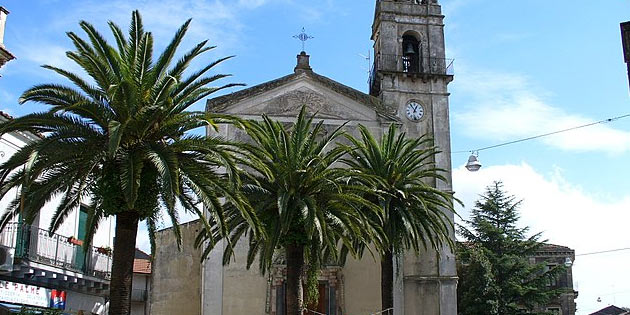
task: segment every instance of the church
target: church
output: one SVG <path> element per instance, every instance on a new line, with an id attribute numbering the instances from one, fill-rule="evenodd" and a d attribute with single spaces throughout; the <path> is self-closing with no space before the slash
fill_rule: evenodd
<path id="1" fill-rule="evenodd" d="M 452 62 L 445 57 L 444 18 L 438 0 L 377 0 L 371 35 L 374 45 L 374 62 L 369 82 L 369 95 L 317 73 L 310 65 L 309 55 L 303 51 L 298 55 L 294 71 L 283 77 L 207 101 L 207 112 L 235 115 L 247 119 L 259 119 L 263 113 L 280 122 L 293 122 L 302 106 L 331 129 L 347 122 L 347 132 L 356 134 L 356 125 L 363 124 L 374 134 L 381 135 L 392 124 L 399 125 L 411 138 L 429 134 L 441 152 L 436 158 L 437 167 L 449 171 L 445 175 L 448 181 L 435 183 L 440 190 L 451 191 L 451 175 L 448 85 L 453 79 Z M 160 231 L 157 236 L 150 300 L 151 314 L 256 315 L 285 315 L 284 282 L 286 270 L 281 257 L 267 275 L 261 275 L 257 268 L 246 269 L 247 242 L 240 242 L 230 265 L 222 265 L 223 250 L 219 246 L 212 251 L 208 259 L 201 262 L 201 252 L 192 246 L 201 226 L 197 221 L 182 225 L 183 247 L 178 251 L 171 230 Z M 369 255 L 359 260 L 349 259 L 344 266 L 330 265 L 324 266 L 319 276 L 320 294 L 318 305 L 309 306 L 310 311 L 304 314 L 351 315 L 385 314 L 390 315 L 457 315 L 456 294 L 457 279 L 454 254 L 447 247 L 438 252 L 408 253 L 399 258 L 395 269 L 394 309 L 381 313 L 380 263 Z M 220 131 L 223 136 L 234 139 L 240 135 L 234 127 L 224 126 Z"/>

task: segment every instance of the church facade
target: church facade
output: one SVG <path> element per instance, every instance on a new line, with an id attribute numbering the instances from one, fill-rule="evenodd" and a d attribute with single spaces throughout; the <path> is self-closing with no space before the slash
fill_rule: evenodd
<path id="1" fill-rule="evenodd" d="M 444 26 L 440 5 L 434 0 L 377 0 L 371 37 L 374 42 L 374 66 L 370 77 L 369 94 L 353 89 L 317 73 L 310 67 L 309 56 L 304 52 L 300 52 L 294 72 L 284 77 L 207 101 L 207 112 L 235 115 L 247 119 L 260 119 L 263 113 L 276 120 L 289 123 L 293 122 L 302 106 L 331 129 L 347 122 L 347 131 L 356 135 L 356 126 L 361 124 L 369 128 L 375 135 L 380 135 L 392 124 L 398 124 L 411 138 L 429 134 L 441 152 L 436 158 L 437 166 L 448 171 L 445 175 L 449 181 L 433 183 L 442 190 L 451 191 L 451 176 L 448 84 L 453 80 L 452 61 L 445 59 Z M 286 269 L 280 256 L 269 274 L 262 276 L 256 268 L 246 269 L 247 242 L 240 242 L 231 264 L 224 266 L 222 262 L 223 250 L 218 246 L 203 263 L 199 260 L 200 252 L 191 246 L 184 245 L 183 252 L 176 251 L 171 231 L 165 230 L 158 235 L 151 294 L 151 314 L 197 314 L 212 315 L 259 314 L 284 315 L 284 284 Z M 456 281 L 455 256 L 447 247 L 438 252 L 432 250 L 420 253 L 409 253 L 399 257 L 395 273 L 394 310 L 384 314 L 409 315 L 456 315 Z M 318 304 L 309 306 L 313 314 L 343 315 L 348 314 L 375 314 L 381 311 L 380 286 L 380 263 L 369 255 L 359 260 L 349 259 L 344 266 L 330 265 L 324 267 L 320 274 L 320 298 Z M 199 223 L 191 222 L 183 227 L 184 244 L 191 244 L 200 228 Z M 234 127 L 225 126 L 219 131 L 223 136 L 234 139 L 242 136 Z"/>

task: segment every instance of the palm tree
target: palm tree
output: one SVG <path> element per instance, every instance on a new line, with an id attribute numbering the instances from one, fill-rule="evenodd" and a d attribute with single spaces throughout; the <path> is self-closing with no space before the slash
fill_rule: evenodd
<path id="1" fill-rule="evenodd" d="M 374 244 L 379 248 L 381 256 L 381 277 L 382 309 L 386 310 L 393 307 L 393 269 L 394 257 L 410 249 L 419 251 L 421 247 L 439 249 L 445 244 L 452 245 L 453 223 L 449 215 L 454 212 L 452 193 L 441 191 L 434 186 L 436 181 L 446 181 L 441 170 L 435 167 L 434 159 L 437 152 L 430 139 L 422 137 L 415 139 L 406 138 L 404 133 L 399 133 L 393 123 L 378 142 L 365 126 L 359 125 L 361 139 L 346 135 L 352 145 L 341 145 L 347 154 L 341 161 L 348 167 L 354 181 L 373 190 L 364 197 L 371 201 L 382 210 L 380 216 L 374 216 L 374 212 L 369 211 L 367 216 L 377 233 L 381 233 L 380 244 Z"/>
<path id="2" fill-rule="evenodd" d="M 251 121 L 245 124 L 245 130 L 254 143 L 247 146 L 251 156 L 250 166 L 252 170 L 244 182 L 243 190 L 264 230 L 266 238 L 249 237 L 248 269 L 259 256 L 259 267 L 263 274 L 270 268 L 276 254 L 285 254 L 287 270 L 286 290 L 287 315 L 301 315 L 304 308 L 302 279 L 306 276 L 307 292 L 312 301 L 316 299 L 314 290 L 320 266 L 327 260 L 338 260 L 342 248 L 354 248 L 353 242 L 369 240 L 369 236 L 365 232 L 365 217 L 358 207 L 362 206 L 372 209 L 371 205 L 361 198 L 360 190 L 347 185 L 346 172 L 333 166 L 344 153 L 333 142 L 342 132 L 342 126 L 326 135 L 322 122 L 312 124 L 313 118 L 307 118 L 306 109 L 303 108 L 291 128 L 264 115 L 261 121 Z M 226 239 L 229 245 L 224 255 L 224 263 L 229 263 L 234 244 L 251 233 L 251 226 L 238 215 L 226 215 L 231 235 Z M 202 234 L 198 242 L 208 236 Z M 204 256 L 213 248 L 208 247 Z"/>
<path id="3" fill-rule="evenodd" d="M 115 215 L 116 222 L 110 297 L 110 314 L 129 314 L 133 263 L 138 221 L 146 220 L 152 240 L 162 211 L 169 217 L 179 245 L 180 239 L 178 208 L 197 214 L 204 223 L 222 225 L 223 197 L 245 216 L 244 221 L 253 222 L 244 199 L 237 190 L 239 158 L 234 155 L 238 150 L 229 143 L 219 138 L 194 135 L 189 131 L 222 122 L 223 118 L 205 113 L 186 111 L 191 105 L 212 93 L 234 85 L 209 86 L 226 75 L 207 75 L 208 71 L 229 57 L 217 60 L 186 76 L 182 75 L 193 59 L 213 48 L 202 41 L 173 64 L 173 59 L 190 23 L 186 21 L 162 53 L 153 60 L 153 34 L 144 31 L 139 11 L 133 11 L 128 38 L 115 23 L 109 22 L 117 47 L 110 46 L 93 26 L 83 20 L 79 25 L 88 37 L 84 39 L 71 32 L 67 33 L 77 50 L 66 53 L 68 57 L 81 67 L 90 77 L 86 81 L 78 75 L 52 66 L 43 66 L 70 80 L 73 86 L 50 84 L 37 85 L 23 93 L 19 103 L 31 101 L 50 105 L 49 111 L 30 114 L 0 125 L 0 134 L 14 131 L 27 130 L 41 133 L 43 138 L 27 145 L 0 166 L 0 199 L 13 187 L 21 192 L 0 220 L 2 227 L 19 214 L 28 223 L 32 222 L 44 204 L 57 194 L 62 196 L 52 220 L 49 231 L 54 232 L 69 214 L 83 203 L 88 210 L 88 245 L 103 218 Z M 210 213 L 209 222 L 204 217 L 200 204 Z"/>

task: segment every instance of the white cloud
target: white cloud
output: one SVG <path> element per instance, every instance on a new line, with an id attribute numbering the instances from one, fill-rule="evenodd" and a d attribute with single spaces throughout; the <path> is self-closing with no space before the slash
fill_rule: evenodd
<path id="1" fill-rule="evenodd" d="M 50 43 L 51 38 L 55 38 L 67 31 L 73 30 L 83 37 L 83 33 L 78 27 L 79 21 L 84 20 L 94 25 L 103 35 L 112 40 L 109 29 L 105 22 L 112 20 L 125 31 L 128 27 L 132 11 L 138 9 L 142 16 L 145 29 L 152 32 L 156 46 L 156 53 L 160 51 L 172 38 L 175 32 L 187 19 L 192 18 L 192 22 L 182 45 L 182 49 L 190 48 L 195 44 L 203 40 L 209 39 L 209 45 L 219 45 L 213 53 L 222 56 L 238 44 L 244 27 L 238 16 L 238 11 L 256 9 L 272 0 L 207 1 L 195 0 L 183 0 L 147 1 L 142 0 L 130 1 L 115 1 L 86 1 L 78 5 L 71 5 L 64 13 L 64 19 L 54 19 L 45 32 L 31 32 L 30 36 L 21 38 L 21 42 L 13 44 L 15 52 L 21 59 L 36 65 L 49 64 L 59 66 L 65 69 L 76 70 L 76 66 L 65 56 L 65 52 L 74 48 L 69 39 L 64 39 L 58 42 Z"/>
<path id="2" fill-rule="evenodd" d="M 136 248 L 137 248 L 147 253 L 151 252 L 150 238 L 149 237 L 148 229 L 145 222 L 144 221 L 139 224 L 139 226 L 136 239 Z"/>
<path id="3" fill-rule="evenodd" d="M 128 1 L 119 0 L 109 1 L 96 1 L 90 0 L 68 6 L 64 13 L 64 19 L 53 19 L 45 30 L 23 30 L 29 36 L 21 36 L 13 45 L 13 51 L 20 58 L 12 63 L 19 64 L 20 71 L 51 80 L 64 80 L 60 77 L 38 66 L 45 64 L 56 66 L 81 75 L 84 74 L 80 67 L 65 56 L 67 50 L 75 50 L 70 40 L 62 35 L 69 30 L 75 32 L 81 37 L 86 37 L 78 25 L 82 19 L 90 23 L 114 45 L 113 38 L 106 23 L 110 20 L 120 26 L 124 32 L 128 29 L 132 11 L 138 9 L 142 16 L 145 30 L 153 32 L 155 47 L 154 54 L 158 54 L 172 38 L 175 32 L 187 19 L 193 18 L 178 54 L 180 55 L 201 41 L 208 40 L 208 45 L 218 47 L 195 61 L 189 68 L 193 69 L 201 64 L 233 53 L 241 41 L 245 29 L 239 15 L 243 10 L 256 9 L 272 1 L 290 1 L 288 0 L 246 0 L 232 1 L 214 0 L 210 1 L 196 0 L 175 0 L 153 1 L 140 0 Z M 9 67 L 9 71 L 16 71 L 17 67 Z M 219 72 L 224 65 L 218 65 Z"/>
<path id="4" fill-rule="evenodd" d="M 488 185 L 497 180 L 503 181 L 507 192 L 523 200 L 520 210 L 521 217 L 520 224 L 531 228 L 530 232 L 543 232 L 543 239 L 548 239 L 550 243 L 568 246 L 576 250 L 576 254 L 629 247 L 630 236 L 627 232 L 627 225 L 630 220 L 630 194 L 620 200 L 610 201 L 588 192 L 584 188 L 565 181 L 559 168 L 549 174 L 541 174 L 525 163 L 518 165 L 507 165 L 486 167 L 475 173 L 468 172 L 462 165 L 453 171 L 454 187 L 458 197 L 465 203 L 466 209 L 458 212 L 466 219 L 475 201 Z M 630 251 L 620 251 L 615 253 L 576 257 L 573 272 L 575 287 L 579 291 L 578 306 L 580 315 L 604 307 L 615 299 L 630 298 L 630 275 L 627 271 L 627 263 L 630 258 Z M 600 297 L 606 300 L 598 304 L 596 299 L 606 292 L 615 293 Z"/>
<path id="5" fill-rule="evenodd" d="M 189 18 L 193 19 L 188 31 L 187 40 L 194 42 L 198 42 L 209 38 L 211 42 L 215 42 L 220 38 L 222 46 L 231 45 L 235 43 L 242 25 L 238 19 L 236 14 L 241 2 L 251 2 L 260 5 L 265 4 L 264 0 L 255 0 L 235 2 L 188 0 L 167 0 L 165 1 L 110 1 L 88 2 L 69 13 L 70 17 L 56 27 L 61 30 L 66 30 L 82 19 L 99 26 L 104 25 L 105 20 L 112 20 L 124 30 L 128 27 L 132 11 L 138 9 L 142 16 L 145 29 L 151 31 L 156 39 L 155 43 L 164 43 L 170 40 L 177 29 Z M 98 28 L 102 33 L 109 32 L 106 28 Z"/>
<path id="6" fill-rule="evenodd" d="M 16 47 L 20 52 L 20 57 L 33 63 L 37 66 L 45 65 L 49 65 L 76 72 L 81 68 L 73 61 L 66 57 L 66 53 L 69 49 L 69 47 L 64 47 L 57 44 L 39 42 L 37 44 L 38 48 L 36 49 L 30 45 L 23 45 Z M 41 70 L 44 76 L 48 76 L 52 73 L 48 70 Z"/>
<path id="7" fill-rule="evenodd" d="M 595 122 L 596 120 L 577 114 L 569 113 L 546 102 L 546 92 L 532 86 L 526 77 L 516 75 L 487 72 L 471 72 L 464 68 L 459 74 L 457 87 L 462 92 L 470 96 L 470 103 L 464 111 L 454 112 L 454 123 L 462 127 L 466 134 L 483 139 L 490 139 L 496 141 L 505 141 L 518 139 L 566 129 Z M 599 124 L 595 126 L 576 130 L 542 138 L 539 140 L 548 145 L 564 150 L 585 151 L 600 151 L 617 154 L 630 151 L 630 132 L 616 128 L 612 125 Z"/>

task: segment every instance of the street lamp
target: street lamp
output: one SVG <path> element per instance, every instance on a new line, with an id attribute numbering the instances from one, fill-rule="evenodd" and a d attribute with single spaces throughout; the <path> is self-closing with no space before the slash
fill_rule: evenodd
<path id="1" fill-rule="evenodd" d="M 478 152 L 474 151 L 473 151 L 469 158 L 467 163 L 465 167 L 468 171 L 473 172 L 474 172 L 478 171 L 481 167 L 482 166 L 478 159 Z"/>
<path id="2" fill-rule="evenodd" d="M 566 257 L 565 261 L 564 263 L 565 267 L 570 268 L 572 266 L 573 262 L 570 257 Z"/>

